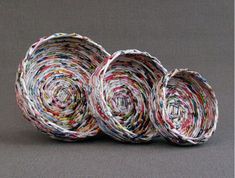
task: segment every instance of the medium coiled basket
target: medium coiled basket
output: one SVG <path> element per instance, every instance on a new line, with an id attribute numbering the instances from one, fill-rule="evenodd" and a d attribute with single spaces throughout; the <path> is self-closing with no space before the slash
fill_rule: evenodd
<path id="1" fill-rule="evenodd" d="M 149 96 L 154 83 L 158 82 L 163 77 L 166 72 L 166 70 L 161 64 L 158 59 L 145 52 L 143 52 L 136 50 L 122 50 L 115 53 L 104 61 L 105 62 L 98 66 L 91 78 L 90 84 L 92 88 L 92 92 L 89 96 L 93 112 L 102 131 L 117 140 L 125 142 L 134 142 L 132 143 L 145 142 L 151 140 L 153 136 L 158 135 L 149 118 Z"/>

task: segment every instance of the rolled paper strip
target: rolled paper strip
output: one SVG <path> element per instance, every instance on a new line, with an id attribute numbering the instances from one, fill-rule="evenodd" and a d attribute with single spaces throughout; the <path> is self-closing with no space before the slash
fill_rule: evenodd
<path id="1" fill-rule="evenodd" d="M 97 134 L 99 130 L 98 126 L 89 109 L 87 100 L 89 85 L 89 78 L 96 68 L 98 64 L 102 62 L 104 58 L 108 57 L 109 55 L 101 46 L 86 37 L 75 34 L 56 33 L 48 37 L 44 37 L 32 45 L 27 52 L 25 57 L 19 65 L 16 80 L 16 94 L 17 102 L 25 117 L 36 127 L 41 131 L 48 134 L 53 138 L 68 141 L 74 141 L 85 138 L 89 136 L 93 136 Z"/>
<path id="2" fill-rule="evenodd" d="M 92 76 L 90 82 L 92 89 L 89 99 L 98 124 L 102 131 L 117 140 L 125 142 L 131 142 L 135 143 L 148 141 L 157 134 L 156 130 L 151 122 L 149 118 L 149 111 L 148 100 L 153 84 L 159 80 L 166 72 L 166 70 L 156 58 L 147 53 L 136 50 L 122 50 L 116 52 L 102 63 L 96 70 Z"/>
<path id="3" fill-rule="evenodd" d="M 154 88 L 150 97 L 150 107 L 152 108 L 151 117 L 150 117 L 155 127 L 160 131 L 161 135 L 171 142 L 180 145 L 191 145 L 200 144 L 206 142 L 212 135 L 216 129 L 218 118 L 218 105 L 216 97 L 214 92 L 211 87 L 206 80 L 199 73 L 185 69 L 176 69 L 166 74 L 160 81 L 158 85 L 157 83 Z"/>

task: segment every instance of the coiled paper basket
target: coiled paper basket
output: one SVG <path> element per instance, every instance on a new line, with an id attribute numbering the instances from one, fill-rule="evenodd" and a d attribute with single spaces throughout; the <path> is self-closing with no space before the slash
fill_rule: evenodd
<path id="1" fill-rule="evenodd" d="M 42 38 L 31 46 L 19 66 L 16 78 L 16 90 L 17 102 L 25 117 L 36 127 L 41 131 L 48 134 L 53 138 L 68 141 L 74 141 L 96 135 L 99 130 L 98 126 L 89 109 L 87 98 L 88 96 L 88 85 L 90 77 L 96 68 L 109 54 L 99 45 L 88 38 L 77 34 L 72 34 L 58 33 L 50 36 Z"/>

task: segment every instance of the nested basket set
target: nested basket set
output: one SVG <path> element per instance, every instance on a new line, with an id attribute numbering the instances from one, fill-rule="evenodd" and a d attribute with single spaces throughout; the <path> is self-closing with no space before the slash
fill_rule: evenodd
<path id="1" fill-rule="evenodd" d="M 20 62 L 16 77 L 16 96 L 17 102 L 25 118 L 33 125 L 41 131 L 56 139 L 67 141 L 81 141 L 87 138 L 92 137 L 102 132 L 108 135 L 114 139 L 122 142 L 141 143 L 151 141 L 153 137 L 160 136 L 177 145 L 194 145 L 206 142 L 212 135 L 216 129 L 218 118 L 218 103 L 214 92 L 206 80 L 199 73 L 186 69 L 176 69 L 168 72 L 157 58 L 146 52 L 142 52 L 136 49 L 122 50 L 118 51 L 111 55 L 101 46 L 88 38 L 77 34 L 56 33 L 48 37 L 44 37 L 32 45 L 27 52 L 24 59 Z"/>

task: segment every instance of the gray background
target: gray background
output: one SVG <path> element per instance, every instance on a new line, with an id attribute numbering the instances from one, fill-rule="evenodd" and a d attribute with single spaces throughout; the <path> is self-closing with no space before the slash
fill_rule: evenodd
<path id="1" fill-rule="evenodd" d="M 181 0 L 177 1 L 173 0 L 119 1 L 113 0 L 89 1 L 53 0 L 49 1 L 43 0 L 32 1 L 12 0 L 0 0 L 0 124 L 0 178 L 23 177 L 136 177 L 217 177 L 222 178 L 233 177 L 234 115 L 234 80 L 233 73 L 234 69 L 233 52 L 233 0 Z M 65 143 L 52 140 L 34 129 L 29 123 L 24 120 L 15 102 L 14 83 L 17 66 L 30 45 L 42 36 L 49 35 L 56 32 L 76 32 L 89 37 L 102 45 L 111 53 L 121 49 L 136 48 L 158 57 L 168 70 L 175 68 L 189 68 L 197 71 L 206 77 L 216 92 L 218 98 L 220 114 L 218 128 L 214 136 L 204 145 L 192 147 L 179 147 L 171 145 L 162 139 L 156 140 L 152 143 L 140 145 L 124 144 L 116 142 L 106 136 L 102 136 L 80 143 Z"/>

